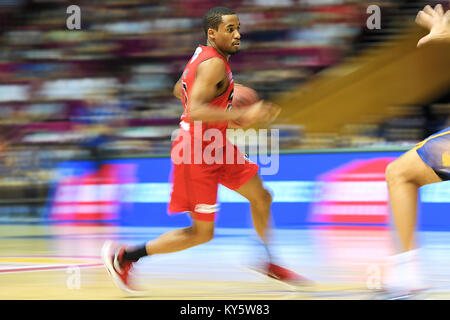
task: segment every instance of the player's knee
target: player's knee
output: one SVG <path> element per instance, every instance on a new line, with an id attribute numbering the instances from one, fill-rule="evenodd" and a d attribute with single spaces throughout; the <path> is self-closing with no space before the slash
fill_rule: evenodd
<path id="1" fill-rule="evenodd" d="M 199 244 L 206 243 L 212 240 L 214 236 L 214 233 L 212 232 L 206 232 L 198 235 L 197 239 L 199 243 Z"/>
<path id="2" fill-rule="evenodd" d="M 391 181 L 392 181 L 395 170 L 395 161 L 388 164 L 385 170 L 385 178 L 388 183 Z"/>
<path id="3" fill-rule="evenodd" d="M 265 189 L 264 191 L 264 195 L 263 196 L 264 200 L 263 200 L 267 205 L 271 205 L 273 200 L 272 195 L 269 191 Z"/>
<path id="4" fill-rule="evenodd" d="M 252 200 L 252 204 L 260 206 L 270 206 L 272 203 L 272 196 L 271 194 L 268 190 L 264 189 L 263 189 L 259 192 L 258 192 Z"/>
<path id="5" fill-rule="evenodd" d="M 212 240 L 214 236 L 214 230 L 212 229 L 208 229 L 206 230 L 195 230 L 194 235 L 194 240 L 196 244 L 200 244 L 208 242 Z"/>
<path id="6" fill-rule="evenodd" d="M 408 179 L 407 170 L 407 166 L 403 162 L 401 158 L 399 158 L 388 165 L 385 171 L 385 177 L 388 184 L 393 184 L 399 182 L 407 181 Z"/>
<path id="7" fill-rule="evenodd" d="M 397 165 L 396 160 L 388 164 L 387 168 L 386 166 L 385 175 L 386 181 L 387 183 L 391 183 L 395 181 L 397 178 Z"/>

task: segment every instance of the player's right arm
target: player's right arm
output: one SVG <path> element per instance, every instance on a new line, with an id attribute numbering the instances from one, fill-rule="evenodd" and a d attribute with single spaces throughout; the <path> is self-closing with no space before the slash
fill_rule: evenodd
<path id="1" fill-rule="evenodd" d="M 232 109 L 228 110 L 216 108 L 209 104 L 217 95 L 220 84 L 227 80 L 225 65 L 221 58 L 211 58 L 199 64 L 196 71 L 196 76 L 187 101 L 187 112 L 191 121 L 201 121 L 210 122 L 245 119 L 248 122 L 252 123 L 267 117 L 269 112 L 269 105 L 261 101 L 244 111 Z"/>
<path id="2" fill-rule="evenodd" d="M 444 10 L 441 4 L 437 4 L 434 9 L 428 5 L 421 11 L 417 14 L 416 21 L 417 24 L 429 30 L 430 32 L 428 35 L 420 39 L 417 45 L 419 47 L 425 44 L 433 42 L 450 42 L 450 10 L 444 13 Z"/>
<path id="3" fill-rule="evenodd" d="M 234 110 L 229 110 L 219 109 L 212 106 L 208 103 L 211 101 L 217 96 L 218 88 L 223 81 L 226 81 L 225 68 L 224 62 L 219 58 L 211 58 L 199 64 L 196 71 L 196 76 L 187 101 L 187 110 L 190 120 L 195 121 L 215 121 L 236 120 L 241 116 L 241 112 Z"/>

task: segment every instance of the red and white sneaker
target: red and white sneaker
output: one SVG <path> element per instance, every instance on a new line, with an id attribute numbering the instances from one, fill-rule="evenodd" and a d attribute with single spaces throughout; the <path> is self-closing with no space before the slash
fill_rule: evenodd
<path id="1" fill-rule="evenodd" d="M 312 286 L 314 283 L 310 280 L 288 269 L 282 267 L 278 265 L 271 263 L 266 263 L 266 274 L 267 276 L 294 286 Z"/>
<path id="2" fill-rule="evenodd" d="M 256 271 L 259 274 L 269 277 L 272 279 L 277 280 L 291 287 L 306 287 L 313 286 L 314 282 L 290 270 L 280 266 L 273 263 L 265 263 L 261 264 L 256 265 L 258 266 L 253 265 L 248 268 L 252 271 Z"/>
<path id="3" fill-rule="evenodd" d="M 115 248 L 112 242 L 108 241 L 104 243 L 102 250 L 102 257 L 105 266 L 112 278 L 114 283 L 121 289 L 126 292 L 134 294 L 141 292 L 135 288 L 134 288 L 130 280 L 130 271 L 132 270 L 134 262 L 128 261 L 121 261 L 126 247 L 122 245 L 120 245 Z"/>

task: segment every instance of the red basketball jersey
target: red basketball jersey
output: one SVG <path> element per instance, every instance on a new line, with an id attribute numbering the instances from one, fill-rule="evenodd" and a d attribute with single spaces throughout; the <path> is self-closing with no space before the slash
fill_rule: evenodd
<path id="1" fill-rule="evenodd" d="M 200 63 L 211 58 L 217 57 L 223 60 L 225 64 L 228 81 L 228 87 L 224 93 L 210 101 L 209 104 L 214 107 L 225 110 L 231 108 L 233 94 L 234 84 L 230 67 L 227 60 L 212 47 L 199 45 L 195 51 L 194 54 L 186 66 L 182 75 L 181 81 L 182 87 L 182 98 L 184 111 L 181 117 L 180 126 L 182 130 L 191 131 L 191 137 L 194 137 L 194 122 L 189 119 L 189 114 L 187 107 L 190 95 L 190 92 L 194 83 L 196 75 L 196 69 Z M 205 130 L 213 128 L 220 130 L 222 132 L 224 139 L 226 136 L 226 130 L 228 127 L 228 121 L 222 121 L 218 122 L 202 122 L 201 127 L 201 136 L 203 137 Z M 196 132 L 196 137 L 198 137 L 199 132 Z"/>
<path id="2" fill-rule="evenodd" d="M 168 208 L 168 213 L 190 212 L 193 219 L 204 221 L 214 221 L 217 208 L 217 197 L 218 185 L 221 184 L 232 190 L 237 190 L 256 174 L 259 168 L 257 164 L 249 161 L 239 150 L 236 146 L 226 139 L 226 130 L 228 126 L 228 121 L 210 122 L 190 121 L 188 107 L 191 90 L 195 80 L 197 67 L 203 61 L 216 57 L 222 59 L 225 63 L 228 81 L 228 87 L 224 93 L 209 102 L 212 107 L 226 111 L 231 107 L 234 85 L 231 71 L 227 60 L 220 55 L 214 48 L 200 45 L 186 66 L 181 79 L 184 112 L 181 117 L 180 130 L 172 146 L 171 157 L 173 165 L 171 174 L 172 186 L 171 198 Z M 211 133 L 215 142 L 210 141 L 210 136 L 205 133 Z M 200 138 L 203 143 L 198 143 Z M 209 146 L 210 142 L 213 147 Z"/>

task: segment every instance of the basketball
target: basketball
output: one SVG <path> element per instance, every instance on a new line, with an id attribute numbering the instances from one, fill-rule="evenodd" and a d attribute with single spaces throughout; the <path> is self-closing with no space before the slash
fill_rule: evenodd
<path id="1" fill-rule="evenodd" d="M 233 109 L 234 108 L 244 108 L 250 106 L 260 100 L 260 99 L 256 91 L 251 88 L 242 85 L 236 84 L 234 88 L 232 104 Z"/>
<path id="2" fill-rule="evenodd" d="M 233 93 L 232 108 L 240 109 L 246 108 L 254 104 L 260 100 L 258 95 L 255 90 L 246 86 L 238 84 L 235 84 Z M 230 127 L 237 128 L 242 127 L 246 125 L 237 121 L 230 121 Z"/>

